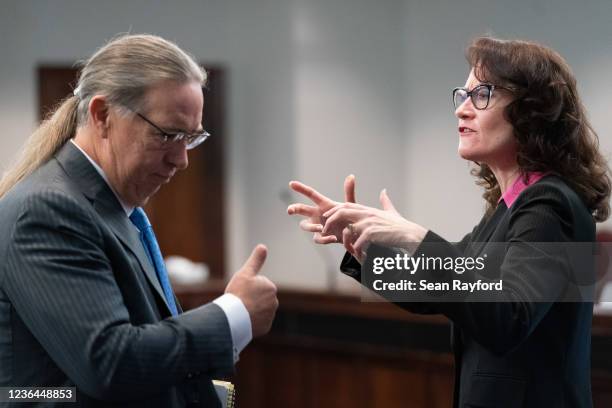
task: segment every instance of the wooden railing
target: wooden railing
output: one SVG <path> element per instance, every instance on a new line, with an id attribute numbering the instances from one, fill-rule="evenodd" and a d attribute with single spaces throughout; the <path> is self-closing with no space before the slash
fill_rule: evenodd
<path id="1" fill-rule="evenodd" d="M 423 316 L 409 313 L 392 304 L 384 302 L 362 302 L 359 295 L 342 293 L 297 291 L 280 289 L 279 296 L 280 306 L 271 333 L 254 341 L 241 355 L 234 381 L 237 387 L 238 406 L 251 408 L 268 407 L 294 407 L 298 408 L 331 407 L 339 408 L 402 407 L 447 408 L 452 406 L 454 364 L 450 348 L 448 319 L 437 315 Z M 593 320 L 593 390 L 595 407 L 612 407 L 612 316 L 596 315 Z M 217 281 L 198 287 L 176 289 L 184 309 L 189 309 L 210 301 L 223 292 L 224 282 Z"/>

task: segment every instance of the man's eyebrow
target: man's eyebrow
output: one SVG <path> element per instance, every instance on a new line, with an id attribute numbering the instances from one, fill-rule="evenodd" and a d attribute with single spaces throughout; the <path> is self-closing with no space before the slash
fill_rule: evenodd
<path id="1" fill-rule="evenodd" d="M 195 131 L 189 131 L 176 127 L 162 127 L 162 129 L 169 133 L 185 133 L 189 134 L 198 133 L 202 132 L 204 129 L 201 123 Z"/>

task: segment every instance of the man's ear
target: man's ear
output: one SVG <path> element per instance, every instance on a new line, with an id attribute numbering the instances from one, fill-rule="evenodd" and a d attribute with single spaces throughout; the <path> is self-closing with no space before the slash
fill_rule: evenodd
<path id="1" fill-rule="evenodd" d="M 109 106 L 107 102 L 106 97 L 102 95 L 95 95 L 89 102 L 88 110 L 90 119 L 93 127 L 101 133 L 102 137 L 106 137 L 109 126 L 109 119 L 110 113 Z"/>

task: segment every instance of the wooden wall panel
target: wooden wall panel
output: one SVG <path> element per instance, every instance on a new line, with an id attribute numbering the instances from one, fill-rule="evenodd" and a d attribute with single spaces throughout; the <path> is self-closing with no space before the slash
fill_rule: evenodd
<path id="1" fill-rule="evenodd" d="M 254 341 L 243 353 L 237 368 L 237 375 L 234 379 L 238 393 L 237 398 L 238 406 L 276 408 L 288 407 L 303 408 L 333 407 L 338 408 L 371 408 L 376 407 L 395 408 L 412 407 L 416 408 L 451 407 L 453 366 L 449 356 L 441 359 L 428 359 L 427 352 L 399 353 L 394 358 L 392 352 L 368 348 L 366 353 L 362 349 L 345 348 L 334 342 L 314 342 L 310 339 L 271 335 Z"/>
<path id="2" fill-rule="evenodd" d="M 307 356 L 302 353 L 296 353 L 294 349 L 283 347 L 271 347 L 262 343 L 259 347 L 250 348 L 244 351 L 237 366 L 238 374 L 234 380 L 236 384 L 237 394 L 237 406 L 258 408 L 262 407 L 278 407 L 289 406 L 299 408 L 305 408 L 309 406 L 307 378 Z"/>
<path id="3" fill-rule="evenodd" d="M 312 357 L 309 362 L 310 368 L 309 373 L 311 389 L 310 393 L 312 398 L 309 407 L 366 408 L 369 390 L 367 369 L 362 359 L 357 356 L 335 355 L 331 353 L 311 353 Z"/>
<path id="4" fill-rule="evenodd" d="M 380 364 L 380 362 L 373 362 L 369 368 L 364 383 L 369 384 L 371 391 L 368 407 L 373 407 L 378 406 L 391 408 L 410 407 L 424 407 L 429 406 L 429 396 L 428 377 L 421 372 L 412 367 L 403 366 L 399 367 Z"/>
<path id="5" fill-rule="evenodd" d="M 447 320 L 438 316 L 421 316 L 410 314 L 388 303 L 361 303 L 357 297 L 335 293 L 322 293 L 282 290 L 279 292 L 280 306 L 270 334 L 254 340 L 242 354 L 234 380 L 237 386 L 239 407 L 260 408 L 324 408 L 328 407 L 385 408 L 451 408 L 453 399 L 454 365 L 450 350 Z M 593 361 L 592 382 L 594 408 L 612 408 L 612 316 L 596 315 L 593 321 Z M 199 288 L 191 288 L 179 294 L 183 304 L 193 307 L 211 300 L 223 292 L 224 282 Z M 334 327 L 342 334 L 334 333 Z M 385 333 L 382 337 L 373 334 Z"/>
<path id="6" fill-rule="evenodd" d="M 429 394 L 430 398 L 429 405 L 432 408 L 448 408 L 452 407 L 454 387 L 454 370 L 450 367 L 438 367 L 438 369 L 433 369 L 429 377 Z"/>

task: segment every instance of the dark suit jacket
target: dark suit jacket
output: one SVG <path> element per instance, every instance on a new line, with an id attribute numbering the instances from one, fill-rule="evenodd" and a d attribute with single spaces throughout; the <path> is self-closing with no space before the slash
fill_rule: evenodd
<path id="1" fill-rule="evenodd" d="M 419 313 L 438 313 L 446 315 L 452 322 L 456 370 L 454 407 L 494 408 L 592 407 L 590 380 L 590 349 L 594 271 L 592 257 L 578 262 L 570 257 L 559 258 L 560 253 L 547 253 L 547 248 L 570 248 L 578 243 L 595 242 L 595 228 L 592 216 L 576 193 L 558 177 L 548 176 L 523 191 L 508 210 L 503 200 L 491 216 L 485 218 L 459 243 L 451 245 L 430 230 L 413 256 L 439 256 L 455 258 L 497 252 L 493 265 L 478 273 L 465 272 L 461 280 L 492 279 L 504 278 L 504 289 L 496 302 L 475 302 L 466 297 L 457 302 L 438 302 L 435 293 L 420 303 L 398 303 L 402 308 Z M 371 262 L 372 254 L 385 252 L 392 257 L 400 250 L 373 246 L 368 251 L 363 272 L 357 261 L 348 254 L 341 265 L 342 272 L 361 280 Z M 427 276 L 435 276 L 437 281 L 450 281 L 457 277 L 452 271 L 433 271 Z M 587 291 L 576 292 L 576 279 Z M 556 301 L 552 299 L 569 299 L 573 301 Z"/>
<path id="2" fill-rule="evenodd" d="M 17 185 L 0 200 L 0 332 L 0 386 L 76 386 L 78 401 L 67 406 L 91 407 L 112 406 L 146 407 L 219 406 L 210 378 L 225 376 L 233 372 L 232 339 L 225 313 L 215 304 L 208 304 L 175 317 L 171 316 L 155 271 L 145 253 L 136 228 L 132 225 L 114 194 L 82 153 L 68 142 L 51 160 Z"/>

